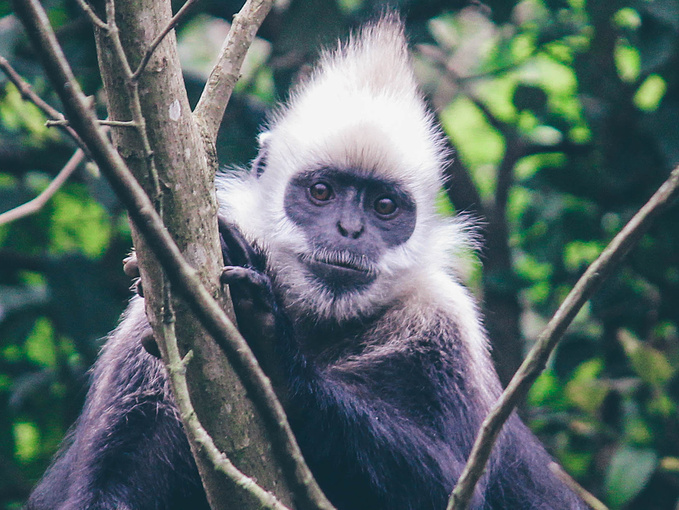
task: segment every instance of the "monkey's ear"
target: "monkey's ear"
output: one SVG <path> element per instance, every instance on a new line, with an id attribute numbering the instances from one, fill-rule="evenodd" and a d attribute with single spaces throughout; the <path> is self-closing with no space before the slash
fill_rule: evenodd
<path id="1" fill-rule="evenodd" d="M 271 136 L 271 132 L 266 131 L 259 134 L 258 138 L 259 150 L 257 155 L 252 164 L 252 171 L 258 178 L 262 175 L 266 168 L 268 157 L 269 147 L 269 143 Z"/>

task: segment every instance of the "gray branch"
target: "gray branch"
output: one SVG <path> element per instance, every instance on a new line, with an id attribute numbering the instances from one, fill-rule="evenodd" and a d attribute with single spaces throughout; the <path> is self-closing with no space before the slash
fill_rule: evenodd
<path id="1" fill-rule="evenodd" d="M 0 56 L 0 67 L 8 78 L 17 88 L 25 101 L 29 101 L 36 105 L 43 113 L 51 119 L 56 121 L 60 120 L 64 120 L 63 114 L 44 101 L 39 95 L 34 92 L 32 88 L 16 71 L 4 57 Z M 84 145 L 75 131 L 65 124 L 63 128 L 84 151 Z"/>
<path id="2" fill-rule="evenodd" d="M 220 52 L 217 63 L 212 70 L 202 94 L 194 110 L 194 114 L 198 123 L 202 126 L 207 137 L 214 143 L 228 102 L 234 87 L 240 76 L 240 70 L 248 49 L 255 37 L 257 30 L 273 5 L 273 0 L 247 0 L 240 12 L 234 16 L 233 22 Z"/>
<path id="3" fill-rule="evenodd" d="M 0 225 L 12 222 L 29 215 L 33 214 L 41 209 L 56 192 L 61 188 L 68 178 L 78 167 L 84 158 L 84 153 L 81 149 L 77 149 L 62 169 L 50 183 L 38 196 L 27 202 L 19 206 L 0 214 Z"/>
<path id="4" fill-rule="evenodd" d="M 226 455 L 219 450 L 211 437 L 201 424 L 191 402 L 186 376 L 186 367 L 193 356 L 193 351 L 189 351 L 182 359 L 178 346 L 174 325 L 174 315 L 168 313 L 163 321 L 163 327 L 168 359 L 166 366 L 173 385 L 174 395 L 188 434 L 196 444 L 200 445 L 202 454 L 207 456 L 216 469 L 224 473 L 227 477 L 246 490 L 256 501 L 258 506 L 265 510 L 290 510 L 275 497 L 275 496 L 258 485 L 255 481 L 236 468 Z M 167 304 L 172 303 L 168 293 Z"/>
<path id="5" fill-rule="evenodd" d="M 186 16 L 190 9 L 195 3 L 196 0 L 187 0 L 185 4 L 180 9 L 172 18 L 166 26 L 158 35 L 149 46 L 137 68 L 130 78 L 132 81 L 136 81 L 144 71 L 154 51 L 170 31 L 175 28 L 178 23 Z"/>

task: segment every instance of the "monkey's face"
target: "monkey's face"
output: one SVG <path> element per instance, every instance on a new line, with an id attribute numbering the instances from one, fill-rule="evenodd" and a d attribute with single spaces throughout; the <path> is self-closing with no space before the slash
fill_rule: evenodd
<path id="1" fill-rule="evenodd" d="M 298 261 L 304 269 L 307 278 L 338 296 L 347 293 L 359 293 L 372 285 L 379 276 L 381 259 L 386 252 L 408 241 L 414 231 L 416 223 L 416 208 L 414 200 L 403 188 L 396 183 L 352 169 L 321 168 L 298 174 L 290 180 L 285 191 L 284 206 L 285 214 L 303 234 L 307 242 L 307 250 L 296 254 Z"/>

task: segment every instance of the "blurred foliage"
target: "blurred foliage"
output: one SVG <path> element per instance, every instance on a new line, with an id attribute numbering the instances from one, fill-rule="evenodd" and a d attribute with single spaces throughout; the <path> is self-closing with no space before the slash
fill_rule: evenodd
<path id="1" fill-rule="evenodd" d="M 219 155 L 226 164 L 245 164 L 255 153 L 255 137 L 267 109 L 285 94 L 320 47 L 389 5 L 398 7 L 407 19 L 421 85 L 457 152 L 446 192 L 454 207 L 480 217 L 487 245 L 481 254 L 484 270 L 471 280 L 484 306 L 500 372 L 505 381 L 578 277 L 679 161 L 679 3 L 674 0 L 543 0 L 470 2 L 433 0 L 291 0 L 279 2 L 264 25 L 228 110 L 219 140 Z M 578 315 L 546 370 L 534 386 L 523 414 L 554 455 L 581 484 L 615 509 L 676 509 L 679 501 L 679 209 L 677 205 L 657 221 L 625 263 Z M 88 370 L 106 333 L 112 329 L 130 294 L 119 264 L 131 245 L 125 213 L 96 169 L 84 165 L 39 213 L 0 228 L 0 508 L 17 508 L 47 464 L 82 405 Z M 45 128 L 43 115 L 0 75 L 0 212 L 24 203 L 45 188 L 75 148 L 59 131 Z M 241 2 L 205 0 L 179 30 L 180 48 L 190 99 L 195 102 L 231 18 Z M 73 0 L 50 0 L 46 5 L 68 57 L 86 91 L 97 97 L 102 116 L 100 85 L 91 29 Z M 0 51 L 44 99 L 60 108 L 8 4 L 0 1 Z M 451 208 L 442 195 L 442 208 Z"/>

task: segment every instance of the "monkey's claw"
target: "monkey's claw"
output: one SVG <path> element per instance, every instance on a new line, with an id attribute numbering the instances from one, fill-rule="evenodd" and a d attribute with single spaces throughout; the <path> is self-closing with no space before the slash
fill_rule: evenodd
<path id="1" fill-rule="evenodd" d="M 141 297 L 144 297 L 143 288 L 141 281 L 140 274 L 136 252 L 133 251 L 130 255 L 123 260 L 123 269 L 125 274 L 131 278 L 136 279 L 136 282 L 134 282 L 132 287 L 137 294 Z"/>

